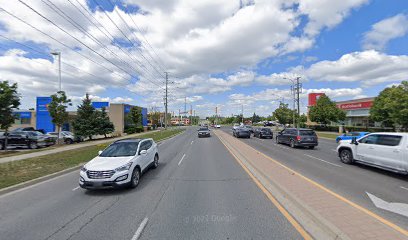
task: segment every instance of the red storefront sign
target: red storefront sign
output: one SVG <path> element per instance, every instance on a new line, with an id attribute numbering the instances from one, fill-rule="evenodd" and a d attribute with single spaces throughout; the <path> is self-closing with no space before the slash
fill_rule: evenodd
<path id="1" fill-rule="evenodd" d="M 315 106 L 317 101 L 318 100 L 320 96 L 325 95 L 324 93 L 309 93 L 308 98 L 308 106 Z"/>
<path id="2" fill-rule="evenodd" d="M 373 101 L 366 101 L 364 102 L 347 103 L 345 104 L 337 104 L 337 107 L 344 110 L 364 109 L 367 109 L 372 107 L 373 103 Z"/>

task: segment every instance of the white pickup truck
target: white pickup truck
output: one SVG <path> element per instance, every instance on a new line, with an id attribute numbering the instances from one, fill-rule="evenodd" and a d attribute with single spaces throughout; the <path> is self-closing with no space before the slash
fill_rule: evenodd
<path id="1" fill-rule="evenodd" d="M 358 139 L 346 140 L 341 141 L 337 148 L 338 155 L 343 163 L 350 164 L 357 162 L 383 169 L 404 174 L 408 174 L 408 133 L 388 133 L 372 133 Z"/>

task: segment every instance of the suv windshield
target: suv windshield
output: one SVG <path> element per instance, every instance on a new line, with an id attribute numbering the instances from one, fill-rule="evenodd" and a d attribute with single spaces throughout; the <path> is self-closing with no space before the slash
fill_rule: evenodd
<path id="1" fill-rule="evenodd" d="M 316 133 L 312 130 L 300 130 L 299 133 L 299 135 L 306 136 L 314 136 L 315 134 Z"/>
<path id="2" fill-rule="evenodd" d="M 271 133 L 271 129 L 267 128 L 263 128 L 262 130 L 261 128 L 261 131 L 267 133 Z"/>
<path id="3" fill-rule="evenodd" d="M 136 153 L 138 146 L 139 142 L 117 142 L 119 143 L 114 143 L 112 144 L 102 152 L 99 156 L 102 157 L 119 157 L 132 156 L 136 155 Z"/>
<path id="4" fill-rule="evenodd" d="M 200 128 L 199 131 L 208 131 L 208 128 Z"/>

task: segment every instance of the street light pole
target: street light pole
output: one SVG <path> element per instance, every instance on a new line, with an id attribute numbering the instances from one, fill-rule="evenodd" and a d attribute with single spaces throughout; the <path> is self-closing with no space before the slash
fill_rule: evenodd
<path id="1" fill-rule="evenodd" d="M 51 52 L 52 55 L 57 56 L 58 56 L 58 66 L 59 66 L 58 70 L 59 74 L 59 91 L 62 91 L 61 73 L 61 52 L 60 52 L 54 51 L 56 52 Z"/>

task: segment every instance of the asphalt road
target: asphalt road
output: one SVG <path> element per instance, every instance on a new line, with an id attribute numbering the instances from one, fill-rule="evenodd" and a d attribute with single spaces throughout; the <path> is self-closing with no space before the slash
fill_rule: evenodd
<path id="1" fill-rule="evenodd" d="M 14 193 L 0 196 L 0 238 L 9 240 L 38 239 L 134 239 L 144 226 L 140 239 L 300 239 L 300 235 L 249 177 L 216 137 L 198 139 L 195 130 L 190 128 L 184 133 L 164 142 L 159 146 L 160 164 L 157 169 L 148 171 L 142 178 L 139 186 L 132 190 L 116 190 L 86 191 L 78 188 L 78 172 L 74 172 Z"/>
<path id="2" fill-rule="evenodd" d="M 377 208 L 368 196 L 367 192 L 376 196 L 388 202 L 408 204 L 408 177 L 379 169 L 358 164 L 348 165 L 341 163 L 337 155 L 336 149 L 337 145 L 334 140 L 319 138 L 319 146 L 313 150 L 302 148 L 297 148 L 293 149 L 286 145 L 276 144 L 275 140 L 267 139 L 252 138 L 241 140 L 258 150 L 298 172 L 307 177 L 319 183 L 335 192 L 393 222 L 408 230 L 408 218 L 399 214 Z M 232 134 L 231 128 L 225 127 L 221 130 Z"/>

